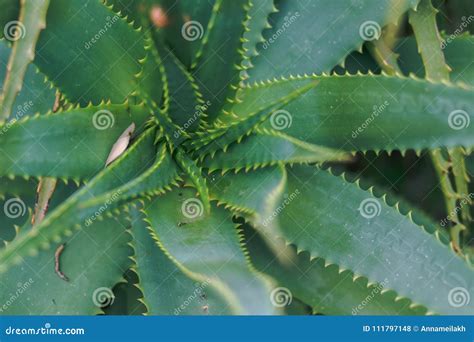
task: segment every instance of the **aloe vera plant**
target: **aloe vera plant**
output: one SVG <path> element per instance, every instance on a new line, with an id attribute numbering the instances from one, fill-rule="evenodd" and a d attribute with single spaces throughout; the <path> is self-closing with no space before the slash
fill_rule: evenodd
<path id="1" fill-rule="evenodd" d="M 474 125 L 469 124 L 474 101 L 473 26 L 474 8 L 468 0 L 442 3 L 425 0 L 311 0 L 106 0 L 0 0 L 2 83 L 0 119 L 0 195 L 2 202 L 0 233 L 0 314 L 162 314 L 166 315 L 243 314 L 374 314 L 379 315 L 474 314 L 473 226 L 471 220 L 470 153 L 474 144 Z M 415 192 L 395 186 L 402 178 Z M 453 15 L 437 17 L 438 8 Z M 418 200 L 425 192 L 433 201 Z"/>

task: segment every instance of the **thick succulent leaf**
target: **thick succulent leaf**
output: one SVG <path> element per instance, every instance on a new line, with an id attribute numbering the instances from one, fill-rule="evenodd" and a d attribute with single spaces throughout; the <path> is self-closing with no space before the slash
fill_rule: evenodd
<path id="1" fill-rule="evenodd" d="M 248 227 L 244 230 L 251 259 L 258 270 L 271 276 L 278 281 L 279 286 L 288 289 L 293 300 L 296 298 L 311 306 L 314 313 L 329 315 L 417 315 L 426 313 L 426 309 L 420 306 L 411 307 L 409 299 L 395 300 L 396 294 L 392 291 L 384 290 L 385 282 L 369 285 L 367 279 L 360 277 L 353 280 L 353 274 L 349 271 L 340 272 L 338 265 L 326 265 L 323 259 L 310 260 L 308 253 L 297 254 L 293 246 L 286 246 L 280 240 L 278 252 L 274 254 L 264 243 L 259 235 Z M 281 259 L 286 260 L 290 259 L 291 263 L 281 263 Z"/>
<path id="2" fill-rule="evenodd" d="M 450 74 L 452 80 L 465 83 L 474 86 L 474 65 L 471 63 L 474 58 L 474 49 L 472 49 L 474 42 L 474 37 L 468 34 L 463 34 L 458 36 L 452 36 L 444 35 L 443 40 L 442 47 L 444 47 L 444 53 L 448 64 L 452 70 Z M 396 52 L 400 54 L 399 61 L 401 68 L 406 74 L 413 73 L 421 77 L 425 75 L 423 64 L 420 56 L 417 51 L 416 40 L 412 37 L 401 39 L 397 44 Z"/>
<path id="3" fill-rule="evenodd" d="M 350 151 L 381 150 L 385 151 L 430 148 L 444 146 L 448 147 L 462 145 L 471 147 L 474 143 L 473 125 L 460 129 L 452 129 L 453 124 L 448 118 L 450 113 L 456 110 L 470 111 L 474 103 L 473 90 L 457 85 L 431 82 L 412 78 L 394 77 L 383 75 L 348 75 L 344 76 L 315 76 L 286 81 L 271 82 L 264 85 L 245 87 L 240 95 L 243 102 L 234 106 L 234 113 L 240 116 L 249 115 L 250 106 L 262 106 L 266 103 L 270 103 L 281 96 L 290 88 L 319 79 L 319 85 L 281 108 L 283 114 L 289 119 L 282 132 L 309 143 Z M 271 129 L 273 124 L 271 116 L 264 126 Z"/>
<path id="4" fill-rule="evenodd" d="M 11 305 L 0 307 L 0 314 L 4 315 L 31 314 L 54 315 L 82 315 L 99 313 L 103 299 L 113 300 L 111 288 L 122 279 L 122 275 L 131 263 L 129 258 L 134 251 L 128 244 L 132 238 L 123 225 L 127 223 L 120 214 L 117 218 L 112 218 L 97 222 L 74 235 L 66 238 L 33 256 L 24 256 L 18 265 L 10 269 L 2 275 L 0 282 L 0 301 Z M 62 280 L 55 272 L 55 250 L 62 243 L 66 244 L 60 258 L 60 269 L 68 277 L 69 281 Z"/>
<path id="5" fill-rule="evenodd" d="M 270 284 L 268 280 L 254 270 L 247 259 L 245 249 L 240 243 L 241 238 L 232 221 L 232 216 L 225 209 L 213 206 L 211 215 L 205 214 L 202 206 L 194 196 L 194 191 L 187 189 L 178 189 L 159 198 L 149 207 L 145 211 L 153 231 L 156 235 L 160 246 L 183 272 L 193 279 L 201 282 L 205 281 L 225 299 L 231 311 L 235 314 L 272 314 L 276 311 L 270 302 Z"/>
<path id="6" fill-rule="evenodd" d="M 13 104 L 13 109 L 10 114 L 9 119 L 19 119 L 24 116 L 30 116 L 36 113 L 47 113 L 52 109 L 55 101 L 55 90 L 52 88 L 50 83 L 46 80 L 44 75 L 40 73 L 34 64 L 30 64 L 27 69 L 25 75 L 22 88 Z M 11 50 L 5 40 L 0 40 L 0 89 L 3 89 L 3 82 L 6 76 L 7 65 Z"/>
<path id="7" fill-rule="evenodd" d="M 143 294 L 142 302 L 147 306 L 147 314 L 154 315 L 177 315 L 230 314 L 227 304 L 213 288 L 205 281 L 199 282 L 191 278 L 174 263 L 157 244 L 158 239 L 152 228 L 148 227 L 144 220 L 144 215 L 135 210 L 131 212 L 133 216 L 132 234 L 134 238 L 132 243 L 135 250 L 135 262 L 134 271 L 138 274 L 139 281 L 137 285 Z"/>
<path id="8" fill-rule="evenodd" d="M 60 89 L 62 94 L 69 100 L 83 105 L 92 102 L 96 104 L 103 100 L 109 100 L 115 103 L 122 103 L 137 87 L 137 81 L 135 77 L 141 70 L 140 61 L 146 56 L 145 42 L 142 34 L 136 30 L 117 14 L 97 0 L 72 0 L 68 1 L 52 0 L 47 18 L 48 27 L 41 35 L 37 45 L 37 58 L 35 63 L 46 76 Z"/>
<path id="9" fill-rule="evenodd" d="M 8 123 L 0 126 L 0 130 L 4 133 L 0 135 L 0 174 L 7 175 L 46 176 L 87 179 L 104 167 L 108 155 L 113 145 L 125 129 L 133 122 L 138 127 L 142 127 L 150 113 L 141 106 L 131 106 L 125 105 L 109 105 L 98 107 L 79 108 L 53 114 L 25 118 L 12 124 Z"/>
<path id="10" fill-rule="evenodd" d="M 224 151 L 217 151 L 213 156 L 209 155 L 205 156 L 201 164 L 212 171 L 217 170 L 221 170 L 225 171 L 231 169 L 237 170 L 254 168 L 281 163 L 304 163 L 348 160 L 348 156 L 345 152 L 333 149 L 315 145 L 304 142 L 277 131 L 260 129 L 254 134 L 243 138 L 241 142 L 232 144 Z"/>
<path id="11" fill-rule="evenodd" d="M 244 32 L 244 24 L 247 18 L 247 13 L 249 5 L 249 0 L 235 0 L 231 1 L 217 0 L 210 21 L 208 30 L 192 67 L 194 71 L 193 73 L 202 92 L 205 101 L 209 101 L 210 104 L 207 112 L 208 116 L 208 121 L 212 122 L 217 116 L 228 99 L 232 99 L 235 94 L 237 86 L 241 79 L 240 73 L 242 68 L 241 64 L 243 60 L 242 40 L 242 36 Z"/>
<path id="12" fill-rule="evenodd" d="M 0 98 L 0 120 L 6 120 L 10 115 L 18 93 L 22 88 L 23 80 L 29 64 L 33 61 L 35 48 L 40 32 L 46 25 L 45 19 L 49 4 L 49 0 L 37 0 L 33 1 L 23 0 L 21 5 L 19 20 L 14 35 L 14 41 L 12 50 L 7 67 L 7 72 Z"/>
<path id="13" fill-rule="evenodd" d="M 53 211 L 33 230 L 19 236 L 10 244 L 0 252 L 0 273 L 10 269 L 28 255 L 35 255 L 42 248 L 48 248 L 52 242 L 60 242 L 64 237 L 72 234 L 75 229 L 90 225 L 95 221 L 101 219 L 111 203 L 107 202 L 93 207 L 81 205 L 89 200 L 115 188 L 119 187 L 137 177 L 152 164 L 156 156 L 156 150 L 154 145 L 155 129 L 150 129 L 143 134 L 122 156 L 92 179 L 89 183 L 66 200 Z M 115 200 L 121 196 L 118 192 Z"/>
<path id="14" fill-rule="evenodd" d="M 450 304 L 453 289 L 460 287 L 471 293 L 474 289 L 474 269 L 437 238 L 441 236 L 436 232 L 432 233 L 433 226 L 422 228 L 412 221 L 412 215 L 405 216 L 399 213 L 397 206 L 393 207 L 387 204 L 386 197 L 378 198 L 357 186 L 327 172 L 310 166 L 299 166 L 288 170 L 288 196 L 295 194 L 294 199 L 287 204 L 278 217 L 284 240 L 296 246 L 299 251 L 309 251 L 311 258 L 322 257 L 329 263 L 337 264 L 341 270 L 350 270 L 357 276 L 367 277 L 370 282 L 386 283 L 385 288 L 396 291 L 399 296 L 408 298 L 415 303 L 427 307 L 429 311 L 442 314 L 472 314 L 474 310 L 474 302 L 459 308 Z M 335 206 L 339 207 L 336 213 L 329 209 Z"/>
<path id="15" fill-rule="evenodd" d="M 408 9 L 414 7 L 419 0 L 409 0 L 397 1 L 395 5 L 392 0 L 377 0 L 357 1 L 335 0 L 328 2 L 324 0 L 284 0 L 277 3 L 278 13 L 270 17 L 271 29 L 264 32 L 265 42 L 259 47 L 259 55 L 251 61 L 254 66 L 249 72 L 251 81 L 265 80 L 270 78 L 301 74 L 328 72 L 339 63 L 352 51 L 360 47 L 364 42 L 364 38 L 368 40 L 380 35 L 382 26 L 395 20 Z"/>

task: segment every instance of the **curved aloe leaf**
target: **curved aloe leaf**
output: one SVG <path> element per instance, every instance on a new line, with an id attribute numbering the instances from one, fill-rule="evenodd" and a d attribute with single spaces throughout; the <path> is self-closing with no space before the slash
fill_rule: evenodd
<path id="1" fill-rule="evenodd" d="M 398 1 L 394 4 L 392 0 L 370 0 L 358 2 L 350 2 L 343 0 L 334 0 L 329 2 L 322 0 L 284 0 L 278 2 L 278 14 L 270 17 L 271 29 L 264 32 L 265 41 L 258 50 L 259 56 L 251 60 L 254 66 L 249 72 L 251 81 L 257 81 L 293 75 L 301 75 L 314 73 L 329 72 L 333 67 L 342 62 L 349 53 L 362 45 L 365 39 L 369 40 L 380 35 L 381 29 L 386 23 L 395 21 L 407 10 L 416 6 L 419 0 L 408 0 Z"/>
<path id="2" fill-rule="evenodd" d="M 7 67 L 7 72 L 5 80 L 3 84 L 3 91 L 0 97 L 0 121 L 5 120 L 10 116 L 17 95 L 22 88 L 23 81 L 28 65 L 32 62 L 35 57 L 34 50 L 41 30 L 44 29 L 46 24 L 45 20 L 49 4 L 49 0 L 23 0 L 21 4 L 19 19 L 16 30 L 14 40 L 15 40 Z"/>
<path id="3" fill-rule="evenodd" d="M 132 226 L 133 240 L 133 246 L 135 250 L 135 265 L 133 269 L 138 275 L 139 281 L 137 285 L 143 294 L 142 302 L 147 306 L 147 314 L 156 315 L 177 315 L 230 314 L 226 303 L 210 285 L 207 281 L 198 282 L 179 269 L 158 245 L 158 239 L 152 228 L 148 227 L 144 220 L 145 216 L 135 210 L 132 214 L 133 220 Z"/>
<path id="4" fill-rule="evenodd" d="M 227 171 L 231 169 L 236 170 L 263 167 L 280 163 L 307 163 L 331 161 L 344 161 L 349 159 L 348 153 L 341 151 L 307 143 L 291 137 L 283 133 L 273 130 L 259 129 L 256 133 L 242 139 L 240 143 L 231 144 L 225 151 L 218 151 L 212 156 L 208 155 L 203 158 L 202 165 L 212 171 L 217 170 Z"/>
<path id="5" fill-rule="evenodd" d="M 65 238 L 33 256 L 24 256 L 16 267 L 10 269 L 2 275 L 2 279 L 0 283 L 0 301 L 7 304 L 0 308 L 0 315 L 30 314 L 57 315 L 82 315 L 100 313 L 102 305 L 113 301 L 112 287 L 118 282 L 122 280 L 122 274 L 131 264 L 130 257 L 133 251 L 128 244 L 131 239 L 130 235 L 122 224 L 120 217 L 97 222 L 72 236 Z M 62 280 L 55 272 L 55 248 L 64 243 L 65 247 L 60 257 L 60 271 L 66 275 L 69 281 Z"/>
<path id="6" fill-rule="evenodd" d="M 235 105 L 233 109 L 234 114 L 244 117 L 250 115 L 251 106 L 262 106 L 273 101 L 295 87 L 300 87 L 308 82 L 319 80 L 319 85 L 281 108 L 280 114 L 286 116 L 288 121 L 281 131 L 296 138 L 310 143 L 349 151 L 384 150 L 388 151 L 437 147 L 470 146 L 474 144 L 473 136 L 474 129 L 472 125 L 461 130 L 451 128 L 448 118 L 450 113 L 456 110 L 469 110 L 474 103 L 473 91 L 460 85 L 450 85 L 411 78 L 391 77 L 384 75 L 347 75 L 343 76 L 316 76 L 271 82 L 247 87 L 242 90 L 240 98 L 243 102 Z M 275 124 L 271 116 L 264 126 L 270 128 Z"/>
<path id="7" fill-rule="evenodd" d="M 138 127 L 143 126 L 149 114 L 143 107 L 123 105 L 108 105 L 97 107 L 80 108 L 58 113 L 27 118 L 0 126 L 0 131 L 4 132 L 0 136 L 0 174 L 7 175 L 44 176 L 84 179 L 88 178 L 105 166 L 105 162 L 112 146 L 125 129 L 133 122 Z"/>
<path id="8" fill-rule="evenodd" d="M 34 64 L 29 64 L 24 77 L 22 89 L 16 97 L 13 107 L 10 114 L 9 119 L 13 119 L 18 120 L 25 116 L 30 116 L 36 113 L 47 113 L 52 109 L 55 102 L 55 91 L 46 79 L 44 75 L 40 73 Z M 6 67 L 11 51 L 7 44 L 4 40 L 0 40 L 0 88 L 3 88 L 3 82 L 6 76 Z"/>
<path id="9" fill-rule="evenodd" d="M 147 54 L 145 50 L 145 42 L 143 36 L 117 14 L 98 1 L 70 0 L 72 1 L 51 0 L 51 6 L 47 17 L 48 27 L 42 34 L 37 45 L 37 53 L 38 57 L 35 63 L 40 69 L 60 90 L 63 95 L 69 100 L 84 105 L 90 102 L 97 104 L 104 100 L 109 100 L 115 103 L 122 103 L 131 93 L 137 89 L 137 81 L 135 77 L 141 70 L 140 60 L 144 59 Z"/>
<path id="10" fill-rule="evenodd" d="M 310 260 L 308 253 L 297 254 L 292 246 L 286 246 L 280 241 L 278 252 L 274 254 L 265 246 L 261 237 L 247 228 L 245 232 L 251 258 L 258 270 L 271 276 L 278 281 L 279 286 L 286 288 L 293 299 L 297 298 L 310 305 L 314 313 L 330 315 L 418 315 L 426 313 L 426 309 L 420 306 L 412 306 L 409 299 L 396 300 L 396 293 L 386 290 L 384 286 L 389 285 L 384 282 L 369 285 L 367 279 L 361 277 L 354 279 L 352 271 L 341 271 L 337 265 L 332 264 L 326 265 L 323 259 Z M 289 264 L 285 264 L 279 261 L 282 255 L 293 261 Z"/>
<path id="11" fill-rule="evenodd" d="M 244 32 L 244 24 L 247 19 L 247 13 L 249 6 L 249 0 L 236 0 L 230 1 L 220 0 L 216 0 L 206 34 L 192 66 L 194 76 L 203 94 L 204 100 L 210 103 L 208 110 L 208 121 L 212 123 L 228 99 L 232 99 L 235 95 L 236 89 L 241 79 L 240 73 L 242 68 L 241 64 L 243 60 L 242 40 L 242 36 Z"/>
<path id="12" fill-rule="evenodd" d="M 425 306 L 431 312 L 443 314 L 472 314 L 474 310 L 474 302 L 461 308 L 450 304 L 450 293 L 454 288 L 461 287 L 471 293 L 474 289 L 474 269 L 437 238 L 439 233 L 432 233 L 432 227 L 423 228 L 414 223 L 410 213 L 406 216 L 400 214 L 396 208 L 387 204 L 386 197 L 378 198 L 339 177 L 334 176 L 325 171 L 311 167 L 300 166 L 289 169 L 287 195 L 297 194 L 285 207 L 278 217 L 284 240 L 296 246 L 299 251 L 309 251 L 311 258 L 322 257 L 330 264 L 337 264 L 341 270 L 351 270 L 355 275 L 367 277 L 370 282 L 387 283 L 385 287 L 397 292 L 398 296 L 409 298 L 413 303 Z M 337 205 L 338 211 L 333 213 L 328 209 Z"/>
<path id="13" fill-rule="evenodd" d="M 223 209 L 213 206 L 211 215 L 204 214 L 203 207 L 193 196 L 193 191 L 184 189 L 177 189 L 155 200 L 145 211 L 148 219 L 161 247 L 181 270 L 191 278 L 198 281 L 205 281 L 225 299 L 231 311 L 236 314 L 270 314 L 275 312 L 275 308 L 270 303 L 269 290 L 270 282 L 260 274 L 254 271 L 245 254 L 245 249 L 240 243 L 241 238 L 232 222 L 231 215 Z"/>

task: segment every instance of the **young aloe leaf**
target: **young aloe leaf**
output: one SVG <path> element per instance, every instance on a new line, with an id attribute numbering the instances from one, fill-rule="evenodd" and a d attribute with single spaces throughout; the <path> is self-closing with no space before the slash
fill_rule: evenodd
<path id="1" fill-rule="evenodd" d="M 349 271 L 341 271 L 337 265 L 332 264 L 326 265 L 323 259 L 310 260 L 308 253 L 301 253 L 297 254 L 293 246 L 286 246 L 280 241 L 277 253 L 273 253 L 263 242 L 262 238 L 247 226 L 245 233 L 250 256 L 257 269 L 263 273 L 268 274 L 278 281 L 279 286 L 288 290 L 290 300 L 297 298 L 310 305 L 314 313 L 329 315 L 420 315 L 426 313 L 426 309 L 421 306 L 412 307 L 409 299 L 396 300 L 396 293 L 385 289 L 386 283 L 368 284 L 368 279 L 361 277 L 354 279 L 354 274 Z M 290 265 L 280 262 L 282 255 L 293 261 Z"/>
<path id="2" fill-rule="evenodd" d="M 69 0 L 71 1 L 51 0 L 51 5 L 47 18 L 48 26 L 41 36 L 37 46 L 38 57 L 35 63 L 40 69 L 60 90 L 68 100 L 84 105 L 90 102 L 97 104 L 104 100 L 109 100 L 115 103 L 122 103 L 131 93 L 137 89 L 137 81 L 134 76 L 141 71 L 140 60 L 144 59 L 147 54 L 143 36 L 117 14 L 98 1 Z"/>
<path id="3" fill-rule="evenodd" d="M 101 312 L 101 307 L 110 304 L 114 299 L 111 288 L 121 280 L 123 272 L 130 266 L 131 262 L 129 258 L 133 252 L 132 248 L 128 245 L 131 239 L 121 220 L 122 216 L 94 223 L 74 235 L 60 240 L 33 256 L 24 255 L 18 265 L 9 269 L 2 277 L 0 284 L 0 301 L 7 304 L 14 298 L 14 302 L 6 306 L 0 307 L 0 315 L 31 314 L 58 315 L 79 315 L 96 314 Z M 59 258 L 59 268 L 67 277 L 69 281 L 62 280 L 55 271 L 55 249 L 62 244 L 66 244 Z"/>
<path id="4" fill-rule="evenodd" d="M 22 0 L 21 5 L 19 20 L 15 28 L 15 32 L 10 32 L 11 27 L 8 27 L 12 22 L 6 24 L 4 30 L 11 37 L 5 37 L 14 41 L 12 50 L 7 67 L 7 72 L 5 80 L 3 84 L 3 90 L 0 96 L 0 121 L 5 120 L 11 115 L 12 110 L 17 95 L 21 90 L 24 77 L 28 67 L 35 57 L 34 50 L 41 30 L 45 28 L 46 23 L 45 20 L 49 4 L 49 0 Z"/>
<path id="5" fill-rule="evenodd" d="M 236 0 L 230 1 L 220 0 L 216 0 L 206 34 L 195 61 L 192 67 L 194 71 L 193 73 L 202 92 L 205 101 L 209 101 L 210 105 L 207 113 L 209 122 L 213 122 L 228 99 L 233 99 L 238 85 L 241 79 L 240 73 L 242 68 L 241 64 L 243 60 L 242 40 L 242 36 L 244 32 L 244 24 L 247 17 L 247 13 L 249 6 L 249 0 Z"/>
<path id="6" fill-rule="evenodd" d="M 257 55 L 257 44 L 265 42 L 261 32 L 270 27 L 268 20 L 269 15 L 277 11 L 274 4 L 274 0 L 250 0 L 250 7 L 248 14 L 249 18 L 247 22 L 247 29 L 243 36 L 244 38 L 243 48 L 245 52 L 245 56 L 250 59 L 252 57 Z"/>
<path id="7" fill-rule="evenodd" d="M 205 214 L 201 203 L 195 198 L 193 190 L 177 189 L 153 202 L 145 211 L 153 231 L 158 239 L 159 245 L 172 260 L 184 273 L 193 279 L 201 282 L 205 281 L 224 298 L 230 309 L 234 314 L 272 314 L 276 311 L 270 302 L 270 282 L 260 274 L 254 271 L 246 256 L 245 248 L 241 243 L 241 238 L 232 221 L 232 217 L 226 210 L 213 206 L 211 215 Z"/>
<path id="8" fill-rule="evenodd" d="M 257 57 L 251 60 L 254 66 L 249 72 L 251 81 L 258 81 L 285 76 L 327 72 L 331 71 L 333 67 L 342 62 L 350 52 L 360 47 L 364 41 L 378 38 L 381 33 L 381 28 L 388 22 L 396 21 L 407 10 L 416 6 L 419 0 L 408 0 L 398 1 L 394 4 L 392 0 L 373 0 L 350 2 L 343 0 L 335 0 L 328 2 L 324 0 L 284 0 L 277 3 L 278 14 L 270 16 L 271 29 L 264 32 L 265 42 L 260 46 Z"/>
<path id="9" fill-rule="evenodd" d="M 231 314 L 226 303 L 207 281 L 198 281 L 189 276 L 178 267 L 165 253 L 159 246 L 156 234 L 144 221 L 145 216 L 133 209 L 132 214 L 133 221 L 132 226 L 132 233 L 134 238 L 132 243 L 135 251 L 134 259 L 135 263 L 133 269 L 140 279 L 137 285 L 143 294 L 142 302 L 146 305 L 148 315 L 202 315 L 209 314 L 213 315 L 224 314 Z"/>
<path id="10" fill-rule="evenodd" d="M 18 120 L 25 116 L 30 116 L 36 113 L 47 113 L 52 109 L 55 102 L 55 91 L 46 79 L 44 75 L 40 73 L 34 64 L 29 64 L 24 77 L 22 89 L 16 97 L 12 110 L 8 119 L 14 120 Z M 5 40 L 0 40 L 0 89 L 3 89 L 3 82 L 6 76 L 6 70 L 9 57 L 11 53 L 11 49 L 8 45 Z"/>
<path id="11" fill-rule="evenodd" d="M 106 158 L 117 139 L 128 126 L 133 122 L 139 127 L 143 127 L 150 113 L 142 106 L 132 106 L 125 105 L 108 105 L 97 107 L 79 108 L 53 114 L 25 118 L 18 121 L 0 126 L 0 174 L 5 175 L 43 176 L 82 179 L 87 179 L 104 167 Z"/>
<path id="12" fill-rule="evenodd" d="M 255 133 L 243 138 L 241 142 L 232 144 L 224 151 L 217 151 L 213 156 L 209 155 L 205 156 L 201 165 L 211 171 L 218 170 L 226 171 L 231 169 L 235 170 L 255 168 L 263 167 L 280 163 L 310 163 L 332 161 L 345 161 L 350 159 L 348 154 L 342 151 L 311 144 L 298 140 L 276 130 L 257 129 Z"/>
<path id="13" fill-rule="evenodd" d="M 298 166 L 289 170 L 287 194 L 294 197 L 280 213 L 278 217 L 284 240 L 296 246 L 298 251 L 308 251 L 312 258 L 319 257 L 324 258 L 328 264 L 337 264 L 341 270 L 351 270 L 356 277 L 361 276 L 368 278 L 370 283 L 386 283 L 385 287 L 397 292 L 398 296 L 409 298 L 413 303 L 425 306 L 431 312 L 443 314 L 469 314 L 473 312 L 474 302 L 461 308 L 451 305 L 451 294 L 453 289 L 461 287 L 468 292 L 474 291 L 474 269 L 458 256 L 444 243 L 436 238 L 441 236 L 436 232 L 433 236 L 430 228 L 424 229 L 413 222 L 411 213 L 406 216 L 399 214 L 397 204 L 393 207 L 387 204 L 386 196 L 378 198 L 339 177 L 334 176 L 325 171 L 309 166 Z M 339 207 L 337 213 L 328 210 L 336 205 Z"/>

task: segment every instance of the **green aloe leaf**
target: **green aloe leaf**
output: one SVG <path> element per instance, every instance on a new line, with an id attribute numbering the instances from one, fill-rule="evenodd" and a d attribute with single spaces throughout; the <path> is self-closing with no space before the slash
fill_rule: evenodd
<path id="1" fill-rule="evenodd" d="M 143 294 L 142 302 L 146 305 L 148 315 L 178 315 L 229 314 L 230 312 L 227 304 L 206 280 L 200 282 L 193 279 L 180 269 L 166 254 L 157 243 L 158 239 L 154 231 L 144 222 L 145 216 L 136 210 L 132 212 L 133 218 L 132 233 L 134 238 L 133 245 L 135 252 L 135 264 L 133 269 L 138 276 L 139 281 L 137 285 Z"/>
<path id="2" fill-rule="evenodd" d="M 280 240 L 278 252 L 274 254 L 263 242 L 262 238 L 248 228 L 245 230 L 247 243 L 252 260 L 259 271 L 270 275 L 277 280 L 280 287 L 281 295 L 286 294 L 286 303 L 282 301 L 281 305 L 288 304 L 296 298 L 310 305 L 314 313 L 329 315 L 418 315 L 426 313 L 426 309 L 420 306 L 411 306 L 410 299 L 395 300 L 397 294 L 384 288 L 388 283 L 369 284 L 366 278 L 361 277 L 354 279 L 354 275 L 349 271 L 341 271 L 337 265 L 331 264 L 326 264 L 322 258 L 311 260 L 307 252 L 297 254 L 293 246 L 285 246 Z M 290 258 L 292 262 L 288 264 L 280 262 L 283 254 L 286 259 Z"/>
<path id="3" fill-rule="evenodd" d="M 370 282 L 387 283 L 385 287 L 395 291 L 398 296 L 409 298 L 413 303 L 425 306 L 431 312 L 442 314 L 469 314 L 473 309 L 473 303 L 460 307 L 451 304 L 451 294 L 454 289 L 461 287 L 470 292 L 474 287 L 474 269 L 458 256 L 444 243 L 438 239 L 441 235 L 428 226 L 423 228 L 414 223 L 412 214 L 402 215 L 397 209 L 399 205 L 392 206 L 387 204 L 387 197 L 377 198 L 370 192 L 365 191 L 339 177 L 332 175 L 326 171 L 307 166 L 299 166 L 288 170 L 288 182 L 287 195 L 295 198 L 285 205 L 278 218 L 284 240 L 296 246 L 298 251 L 308 251 L 312 258 L 321 257 L 331 264 L 337 264 L 341 270 L 351 270 L 356 277 L 361 276 L 368 278 Z M 338 206 L 338 212 L 331 212 L 330 207 Z"/>
<path id="4" fill-rule="evenodd" d="M 115 103 L 121 103 L 133 92 L 138 89 L 136 75 L 141 71 L 142 67 L 139 62 L 147 55 L 143 36 L 117 14 L 98 1 L 90 1 L 74 0 L 68 1 L 52 0 L 47 18 L 48 27 L 42 34 L 37 45 L 37 53 L 38 57 L 35 63 L 46 76 L 57 86 L 67 99 L 84 105 L 90 102 L 97 104 L 104 100 L 109 100 Z"/>
<path id="5" fill-rule="evenodd" d="M 204 100 L 211 102 L 207 112 L 209 122 L 211 122 L 216 118 L 228 99 L 232 99 L 235 95 L 236 89 L 241 79 L 241 74 L 243 57 L 242 38 L 244 31 L 244 25 L 247 18 L 247 13 L 249 6 L 249 0 L 236 0 L 232 1 L 216 0 L 213 10 L 208 29 L 192 66 L 194 76 L 203 94 Z"/>
<path id="6" fill-rule="evenodd" d="M 232 217 L 226 210 L 213 206 L 211 216 L 205 214 L 202 205 L 193 195 L 193 191 L 184 189 L 178 189 L 154 201 L 145 211 L 153 231 L 157 236 L 160 246 L 183 272 L 196 281 L 205 281 L 225 299 L 231 311 L 236 314 L 270 314 L 276 311 L 270 302 L 270 281 L 253 270 L 245 254 L 245 249 L 240 243 L 241 238 L 232 221 Z"/>
<path id="7" fill-rule="evenodd" d="M 28 65 L 24 78 L 22 89 L 16 97 L 15 101 L 13 104 L 9 119 L 14 119 L 18 120 L 25 116 L 30 116 L 36 113 L 47 113 L 53 108 L 55 100 L 55 91 L 46 79 L 44 75 L 40 73 L 34 64 Z M 5 40 L 0 40 L 0 89 L 3 89 L 3 82 L 6 76 L 7 65 L 11 50 Z"/>
<path id="8" fill-rule="evenodd" d="M 114 299 L 111 288 L 122 279 L 122 274 L 131 264 L 130 257 L 134 251 L 128 244 L 131 238 L 119 217 L 97 222 L 74 235 L 63 239 L 32 256 L 25 255 L 17 266 L 3 274 L 0 283 L 0 301 L 5 304 L 0 309 L 0 315 L 30 314 L 57 315 L 78 315 L 95 314 L 101 312 L 101 307 L 111 303 Z M 55 272 L 55 250 L 62 244 L 66 245 L 59 259 L 60 271 L 66 275 L 69 281 L 62 280 Z"/>
<path id="9" fill-rule="evenodd" d="M 356 1 L 334 0 L 330 2 L 322 0 L 284 0 L 278 2 L 278 13 L 270 17 L 271 29 L 264 32 L 265 41 L 258 50 L 259 56 L 251 60 L 254 66 L 249 72 L 251 81 L 257 81 L 293 75 L 301 75 L 314 73 L 329 72 L 338 64 L 342 62 L 350 52 L 361 47 L 365 40 L 371 40 L 377 38 L 381 33 L 381 28 L 387 23 L 396 21 L 405 11 L 416 6 L 419 0 L 405 0 L 394 3 L 390 0 L 378 0 Z"/>
<path id="10" fill-rule="evenodd" d="M 0 137 L 0 174 L 7 175 L 42 176 L 87 179 L 104 167 L 108 155 L 113 145 L 126 128 L 133 122 L 139 128 L 143 126 L 150 113 L 141 106 L 132 106 L 125 105 L 108 105 L 96 107 L 79 108 L 53 114 L 25 118 L 16 122 L 3 124 L 0 129 L 3 133 Z"/>
<path id="11" fill-rule="evenodd" d="M 34 51 L 41 30 L 44 29 L 46 24 L 45 20 L 49 4 L 49 0 L 23 0 L 21 6 L 19 20 L 15 28 L 15 32 L 9 32 L 10 27 L 8 27 L 12 22 L 6 24 L 4 31 L 9 35 L 6 38 L 14 41 L 12 50 L 7 67 L 7 72 L 3 86 L 3 90 L 0 96 L 0 120 L 6 120 L 10 115 L 18 93 L 20 92 L 25 74 L 29 65 L 35 57 Z"/>
<path id="12" fill-rule="evenodd" d="M 278 131 L 274 130 L 258 129 L 256 133 L 242 139 L 240 143 L 231 144 L 225 151 L 218 151 L 212 156 L 208 155 L 203 158 L 202 165 L 212 171 L 217 170 L 226 171 L 231 169 L 236 170 L 263 167 L 280 163 L 309 163 L 331 161 L 344 161 L 349 159 L 348 154 L 342 151 L 311 144 L 298 140 Z"/>
<path id="13" fill-rule="evenodd" d="M 469 111 L 473 104 L 473 91 L 461 85 L 449 85 L 442 83 L 435 83 L 415 78 L 391 77 L 384 75 L 346 75 L 344 76 L 314 76 L 290 80 L 276 81 L 244 88 L 239 96 L 243 102 L 234 106 L 233 113 L 242 117 L 248 116 L 251 106 L 262 106 L 275 100 L 295 87 L 300 87 L 308 82 L 319 81 L 319 85 L 280 108 L 279 114 L 287 119 L 285 125 L 280 128 L 282 132 L 308 143 L 349 151 L 384 150 L 388 151 L 437 147 L 470 146 L 474 144 L 473 126 L 461 127 L 449 118 L 450 113 L 459 110 Z M 271 116 L 263 126 L 271 129 L 275 124 L 276 118 Z"/>

